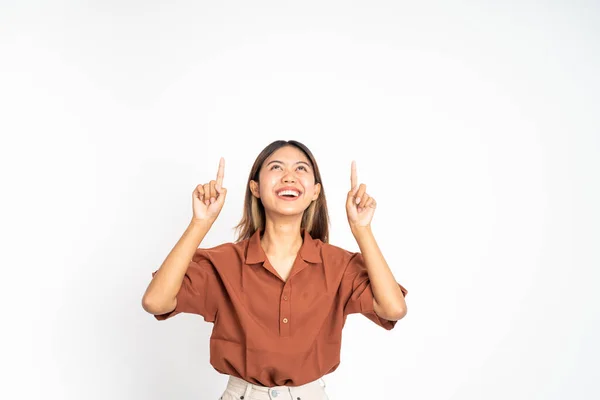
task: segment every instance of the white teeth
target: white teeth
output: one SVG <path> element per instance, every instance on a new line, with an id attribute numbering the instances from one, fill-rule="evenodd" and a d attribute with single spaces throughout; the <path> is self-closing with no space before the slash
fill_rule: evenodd
<path id="1" fill-rule="evenodd" d="M 287 195 L 293 195 L 295 197 L 299 196 L 299 193 L 295 191 L 291 190 L 283 190 L 285 191 L 278 192 L 279 197 L 280 196 Z"/>

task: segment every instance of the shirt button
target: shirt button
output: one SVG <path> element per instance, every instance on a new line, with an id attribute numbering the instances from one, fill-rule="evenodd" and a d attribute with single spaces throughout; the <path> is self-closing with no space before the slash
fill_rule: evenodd
<path id="1" fill-rule="evenodd" d="M 283 323 L 287 323 L 288 321 L 288 319 L 287 318 L 283 318 Z"/>
<path id="2" fill-rule="evenodd" d="M 275 397 L 277 397 L 279 393 L 278 392 L 277 390 L 273 390 L 272 392 L 272 396 Z"/>
<path id="3" fill-rule="evenodd" d="M 288 300 L 288 297 L 286 296 L 283 297 L 284 300 Z"/>

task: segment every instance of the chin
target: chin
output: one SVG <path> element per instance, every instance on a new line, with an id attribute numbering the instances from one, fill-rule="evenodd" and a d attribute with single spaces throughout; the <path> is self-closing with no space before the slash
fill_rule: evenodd
<path id="1" fill-rule="evenodd" d="M 280 210 L 275 210 L 276 213 L 281 215 L 288 216 L 303 216 L 301 215 L 305 212 L 304 211 L 303 209 L 299 210 L 298 209 L 290 210 L 288 209 L 284 210 L 278 209 Z"/>
<path id="2" fill-rule="evenodd" d="M 294 216 L 298 215 L 301 216 L 308 207 L 301 207 L 296 206 L 292 207 L 278 207 L 274 209 L 270 210 L 273 212 L 280 215 L 289 216 Z"/>

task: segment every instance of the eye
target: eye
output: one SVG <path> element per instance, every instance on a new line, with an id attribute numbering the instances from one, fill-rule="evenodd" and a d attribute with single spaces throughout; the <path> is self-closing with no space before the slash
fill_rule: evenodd
<path id="1" fill-rule="evenodd" d="M 302 169 L 305 171 L 307 171 L 307 170 L 306 166 L 304 166 L 302 165 L 297 168 Z"/>
<path id="2" fill-rule="evenodd" d="M 272 170 L 276 168 L 281 168 L 280 165 L 276 164 L 275 164 L 269 169 Z"/>

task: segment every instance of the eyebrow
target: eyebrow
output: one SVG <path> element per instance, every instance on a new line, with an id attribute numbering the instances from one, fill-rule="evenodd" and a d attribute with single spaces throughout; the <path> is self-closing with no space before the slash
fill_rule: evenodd
<path id="1" fill-rule="evenodd" d="M 267 166 L 273 163 L 277 163 L 284 164 L 282 161 L 276 160 L 271 160 L 267 165 Z M 300 161 L 298 161 L 294 164 L 304 164 L 310 168 L 310 164 L 306 163 L 308 162 Z"/>

